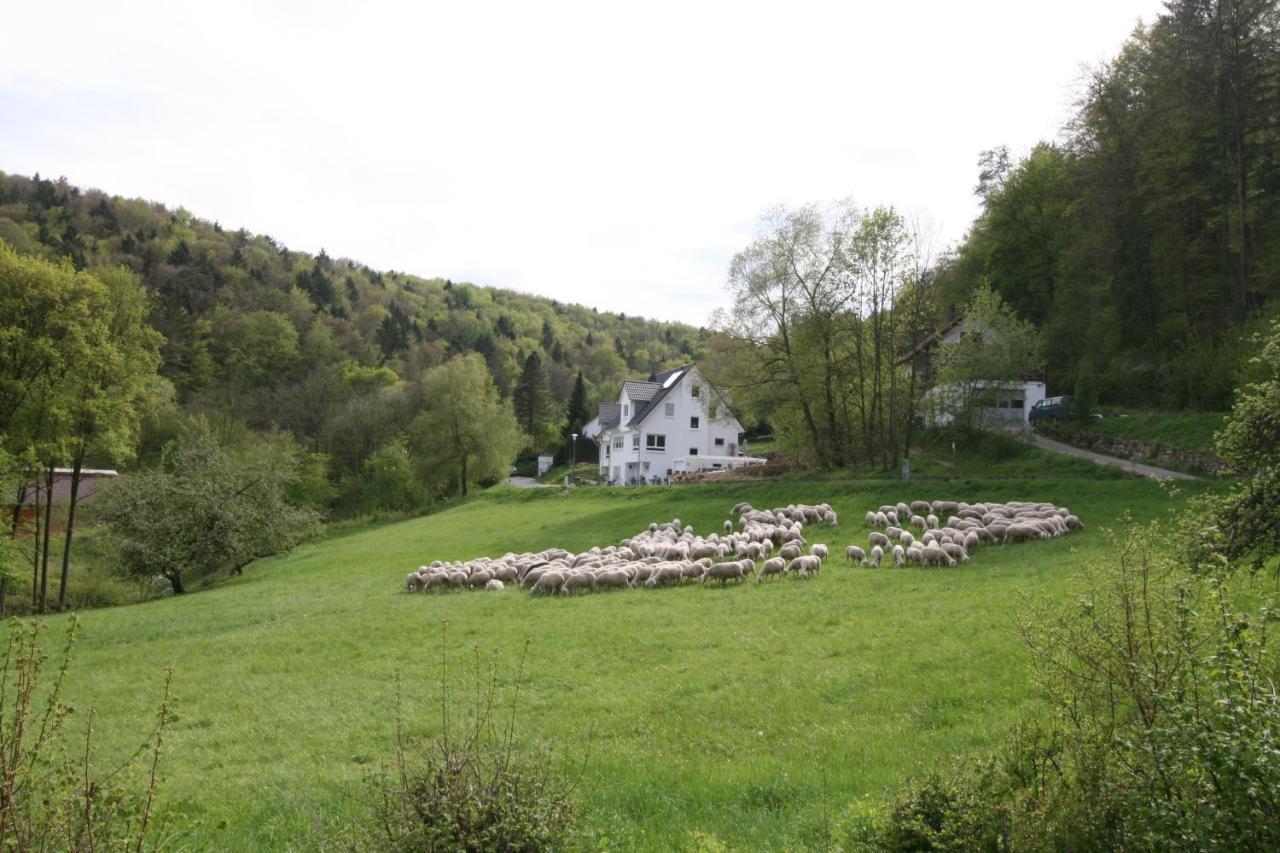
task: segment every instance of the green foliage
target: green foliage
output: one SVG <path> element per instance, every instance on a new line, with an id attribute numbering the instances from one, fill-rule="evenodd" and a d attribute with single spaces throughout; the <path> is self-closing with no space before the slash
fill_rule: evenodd
<path id="1" fill-rule="evenodd" d="M 995 290 L 981 286 L 974 292 L 963 311 L 964 333 L 958 341 L 939 343 L 937 380 L 939 396 L 934 403 L 963 427 L 977 426 L 976 412 L 984 403 L 983 394 L 986 382 L 1017 381 L 1039 374 L 1044 364 L 1041 338 L 1034 325 L 1020 318 Z"/>
<path id="2" fill-rule="evenodd" d="M 426 501 L 404 438 L 394 440 L 367 457 L 364 463 L 363 493 L 365 497 L 361 507 L 365 511 L 389 510 L 402 512 L 419 508 Z"/>
<path id="3" fill-rule="evenodd" d="M 1262 311 L 1272 307 L 1280 286 L 1280 162 L 1275 156 L 1280 134 L 1273 118 L 1280 110 L 1280 84 L 1274 63 L 1280 44 L 1280 21 L 1274 0 L 1239 0 L 1215 3 L 1174 0 L 1149 24 L 1138 28 L 1113 59 L 1094 70 L 1085 81 L 1069 134 L 1061 145 L 1040 144 L 1016 164 L 1002 148 L 983 154 L 978 192 L 984 208 L 958 253 L 941 267 L 942 303 L 959 306 L 974 288 L 987 284 L 1044 333 L 1050 391 L 1064 394 L 1090 373 L 1104 403 L 1221 410 L 1229 403 L 1241 332 Z"/>
<path id="4" fill-rule="evenodd" d="M 297 459 L 265 445 L 234 453 L 220 442 L 207 421 L 196 418 L 177 443 L 166 450 L 160 467 L 124 475 L 102 494 L 99 510 L 118 544 L 121 563 L 127 571 L 142 578 L 161 576 L 169 581 L 175 593 L 185 592 L 184 577 L 207 576 L 222 570 L 238 571 L 255 559 L 287 550 L 313 532 L 318 513 L 290 504 L 285 494 L 300 479 Z"/>
<path id="5" fill-rule="evenodd" d="M 526 359 L 512 397 L 516 419 L 520 429 L 530 438 L 533 451 L 541 451 L 559 439 L 559 424 L 555 422 L 557 413 L 550 394 L 546 370 L 541 359 L 536 352 L 532 352 Z"/>
<path id="6" fill-rule="evenodd" d="M 405 742 L 403 721 L 397 708 L 397 739 L 394 771 L 373 777 L 374 815 L 356 847 L 384 851 L 477 850 L 536 851 L 565 848 L 576 820 L 574 794 L 576 781 L 557 769 L 549 750 L 518 750 L 516 739 L 523 660 L 518 672 L 508 722 L 496 721 L 497 665 L 493 663 L 485 679 L 476 650 L 474 685 L 460 685 L 469 705 L 460 713 L 451 707 L 446 643 L 442 645 L 440 733 L 426 740 Z"/>
<path id="7" fill-rule="evenodd" d="M 1280 438 L 1280 324 L 1278 320 L 1266 336 L 1259 335 L 1254 341 L 1259 353 L 1251 361 L 1254 375 L 1259 379 L 1239 389 L 1232 412 L 1217 440 L 1216 447 L 1219 456 L 1236 470 L 1246 471 L 1230 494 L 1206 498 L 1197 509 L 1207 521 L 1195 530 L 1192 547 L 1193 560 L 1214 566 L 1221 558 L 1235 563 L 1249 558 L 1258 567 L 1280 555 Z"/>
<path id="8" fill-rule="evenodd" d="M 1267 627 L 1276 617 L 1256 576 L 1190 576 L 1167 547 L 1168 536 L 1156 525 L 1131 527 L 1113 540 L 1111 558 L 1089 565 L 1073 605 L 1044 601 L 1024 613 L 1019 624 L 1049 709 L 1045 722 L 1019 728 L 1001 754 L 929 775 L 907 786 L 897 797 L 881 839 L 885 848 L 901 850 L 1271 850 L 1280 843 L 1280 716 L 1280 699 L 1273 685 L 1277 662 Z"/>
<path id="9" fill-rule="evenodd" d="M 864 211 L 847 203 L 828 211 L 815 206 L 775 210 L 765 217 L 758 237 L 734 257 L 729 274 L 733 307 L 717 317 L 709 355 L 700 362 L 710 382 L 728 391 L 735 408 L 747 423 L 767 419 L 781 441 L 798 460 L 821 468 L 872 461 L 890 468 L 903 451 L 915 394 L 899 361 L 908 341 L 922 334 L 918 326 L 928 318 L 917 248 L 903 218 L 890 207 Z"/>
<path id="10" fill-rule="evenodd" d="M 67 726 L 74 709 L 63 697 L 81 679 L 70 675 L 72 650 L 79 625 L 73 617 L 67 624 L 66 640 L 50 682 L 46 667 L 48 656 L 38 640 L 45 627 L 39 620 L 28 623 L 12 620 L 0 675 L 0 848 L 7 850 L 145 850 L 163 847 L 165 828 L 157 822 L 159 770 L 167 728 L 173 716 L 172 668 L 167 674 L 155 726 L 125 765 L 105 774 L 95 767 L 93 745 L 95 714 L 90 709 L 81 738 Z"/>
<path id="11" fill-rule="evenodd" d="M 501 400 L 481 357 L 477 355 L 458 356 L 425 376 L 426 408 L 409 427 L 410 445 L 423 482 L 438 495 L 467 495 L 474 484 L 494 483 L 506 474 L 515 458 L 528 439 L 520 430 L 509 403 Z"/>

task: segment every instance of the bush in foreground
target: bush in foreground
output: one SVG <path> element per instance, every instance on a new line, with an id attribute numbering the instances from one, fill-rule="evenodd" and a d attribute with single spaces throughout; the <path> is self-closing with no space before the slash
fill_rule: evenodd
<path id="1" fill-rule="evenodd" d="M 501 723 L 495 719 L 496 671 L 491 668 L 485 680 L 477 658 L 473 701 L 460 723 L 451 721 L 446 649 L 442 654 L 440 735 L 420 741 L 406 742 L 399 710 L 394 766 L 370 779 L 374 794 L 371 824 L 358 840 L 348 842 L 348 846 L 374 850 L 415 851 L 472 850 L 540 851 L 567 847 L 576 817 L 574 791 L 578 782 L 560 769 L 547 749 L 519 753 L 514 743 L 521 675 L 517 675 L 509 719 Z"/>

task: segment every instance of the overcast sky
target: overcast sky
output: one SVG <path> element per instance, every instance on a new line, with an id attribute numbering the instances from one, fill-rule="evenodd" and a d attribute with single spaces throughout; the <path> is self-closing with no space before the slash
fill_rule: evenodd
<path id="1" fill-rule="evenodd" d="M 348 3 L 10 2 L 0 5 L 6 31 L 0 57 L 0 171 L 67 177 L 73 184 L 184 207 L 201 217 L 271 235 L 294 249 L 351 257 L 378 268 L 507 287 L 611 310 L 700 324 L 724 299 L 725 271 L 768 206 L 851 197 L 864 206 L 887 204 L 932 218 L 943 244 L 959 241 L 978 210 L 972 194 L 979 151 L 1005 143 L 1017 153 L 1060 132 L 1084 69 L 1114 55 L 1139 19 L 1150 21 L 1162 9 L 1158 0 L 776 3 Z"/>

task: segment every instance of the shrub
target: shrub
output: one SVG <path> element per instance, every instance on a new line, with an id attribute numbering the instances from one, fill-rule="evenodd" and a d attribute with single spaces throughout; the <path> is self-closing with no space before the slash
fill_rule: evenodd
<path id="1" fill-rule="evenodd" d="M 522 657 L 515 684 L 509 718 L 500 725 L 495 718 L 496 670 L 491 667 L 486 680 L 477 654 L 474 691 L 469 713 L 459 722 L 451 721 L 446 647 L 442 653 L 440 734 L 425 740 L 406 742 L 402 715 L 397 708 L 397 737 L 394 766 L 371 779 L 374 791 L 373 822 L 362 845 L 377 850 L 413 851 L 428 850 L 484 850 L 531 851 L 566 847 L 575 821 L 574 791 L 578 782 L 558 768 L 547 748 L 518 753 L 514 740 L 524 662 Z"/>
<path id="2" fill-rule="evenodd" d="M 161 843 L 162 828 L 156 819 L 158 774 L 164 736 L 172 706 L 172 670 L 168 671 L 154 729 L 125 765 L 107 774 L 96 773 L 93 766 L 94 712 L 88 712 L 83 739 L 73 739 L 66 724 L 74 709 L 63 700 L 78 623 L 72 618 L 51 685 L 43 684 L 48 657 L 38 641 L 45 627 L 41 621 L 10 621 L 8 643 L 0 673 L 0 849 L 39 850 L 149 849 Z"/>

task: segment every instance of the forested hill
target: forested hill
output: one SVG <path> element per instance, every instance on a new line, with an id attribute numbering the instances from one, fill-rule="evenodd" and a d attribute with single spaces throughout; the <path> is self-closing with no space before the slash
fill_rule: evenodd
<path id="1" fill-rule="evenodd" d="M 1018 163 L 1004 148 L 986 152 L 977 189 L 985 207 L 968 238 L 943 272 L 948 304 L 963 304 L 966 294 L 985 281 L 1044 333 L 1050 393 L 1079 393 L 1108 401 L 1224 409 L 1248 352 L 1249 334 L 1280 308 L 1280 66 L 1280 13 L 1274 0 L 1211 3 L 1173 0 L 1155 21 L 1137 30 L 1114 60 L 1091 73 L 1063 139 L 1039 146 Z"/>
<path id="2" fill-rule="evenodd" d="M 293 251 L 267 236 L 228 230 L 179 208 L 77 188 L 65 182 L 0 173 L 0 238 L 23 253 L 69 258 L 78 269 L 120 264 L 136 271 L 153 298 L 152 324 L 165 336 L 162 373 L 171 380 L 185 409 L 216 409 L 256 427 L 281 426 L 304 438 L 319 438 L 325 413 L 311 410 L 334 396 L 342 375 L 389 368 L 401 379 L 412 380 L 456 353 L 483 353 L 501 393 L 511 395 L 527 356 L 536 352 L 546 366 L 552 398 L 563 405 L 581 369 L 592 397 L 611 395 L 626 375 L 644 374 L 697 357 L 702 333 L 692 326 L 643 320 L 511 291 L 372 269 L 355 261 Z"/>

